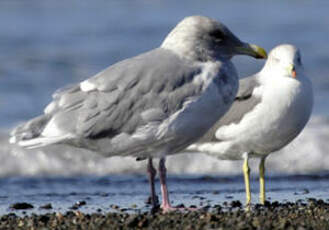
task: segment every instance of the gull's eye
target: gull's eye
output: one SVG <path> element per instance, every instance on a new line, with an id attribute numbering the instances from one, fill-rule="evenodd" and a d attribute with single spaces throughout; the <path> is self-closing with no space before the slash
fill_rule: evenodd
<path id="1" fill-rule="evenodd" d="M 215 39 L 218 40 L 223 40 L 225 36 L 225 35 L 222 30 L 215 30 L 209 33 L 209 35 Z"/>

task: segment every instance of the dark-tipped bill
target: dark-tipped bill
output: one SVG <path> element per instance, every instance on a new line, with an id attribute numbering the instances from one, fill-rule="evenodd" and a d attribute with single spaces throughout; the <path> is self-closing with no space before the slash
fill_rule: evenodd
<path id="1" fill-rule="evenodd" d="M 242 46 L 236 47 L 236 51 L 238 54 L 247 55 L 254 57 L 258 59 L 265 59 L 267 58 L 267 54 L 265 50 L 263 48 L 253 44 L 244 43 L 244 45 Z"/>

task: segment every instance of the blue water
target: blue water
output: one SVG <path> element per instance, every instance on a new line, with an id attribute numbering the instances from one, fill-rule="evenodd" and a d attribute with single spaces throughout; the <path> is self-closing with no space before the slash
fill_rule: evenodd
<path id="1" fill-rule="evenodd" d="M 85 1 L 71 0 L 61 1 L 39 0 L 22 1 L 14 0 L 1 0 L 0 5 L 0 146 L 0 214 L 11 211 L 8 208 L 11 203 L 22 201 L 30 202 L 37 207 L 46 203 L 51 203 L 56 211 L 66 210 L 77 201 L 86 199 L 87 205 L 82 210 L 93 211 L 99 208 L 106 211 L 112 203 L 128 208 L 133 204 L 142 209 L 148 193 L 147 177 L 134 175 L 140 175 L 145 172 L 145 163 L 136 162 L 132 159 L 113 158 L 104 159 L 94 153 L 60 146 L 28 151 L 8 144 L 8 131 L 17 124 L 40 114 L 51 99 L 51 94 L 58 88 L 84 79 L 118 61 L 138 54 L 159 46 L 166 35 L 184 16 L 199 14 L 209 16 L 222 21 L 242 40 L 260 45 L 268 50 L 281 43 L 292 43 L 301 49 L 304 66 L 313 83 L 315 96 L 315 106 L 312 118 L 305 130 L 295 141 L 282 151 L 269 157 L 267 164 L 268 171 L 274 175 L 284 175 L 307 174 L 315 176 L 329 171 L 328 139 L 329 135 L 328 105 L 329 91 L 329 2 L 304 0 L 252 1 L 239 0 L 235 1 L 195 1 L 189 0 L 171 1 Z M 200 154 L 172 156 L 167 160 L 168 172 L 174 174 L 169 181 L 173 200 L 180 203 L 200 205 L 199 199 L 192 199 L 193 195 L 201 193 L 211 204 L 237 199 L 244 201 L 243 184 L 240 177 L 241 171 L 241 162 L 221 162 Z M 268 195 L 277 201 L 303 199 L 311 196 L 328 200 L 328 177 L 316 180 L 312 177 L 284 177 L 270 181 Z M 234 61 L 241 77 L 257 72 L 265 62 L 247 57 L 235 57 Z M 222 175 L 220 180 L 202 181 L 192 176 L 192 175 Z M 257 201 L 257 181 L 253 181 L 254 201 Z M 257 161 L 251 163 L 253 172 L 257 174 Z M 113 176 L 127 172 L 130 176 Z M 311 192 L 304 194 L 305 188 Z M 220 191 L 217 195 L 212 191 Z M 228 178 L 228 182 L 222 178 Z"/>
<path id="2" fill-rule="evenodd" d="M 78 202 L 84 201 L 87 203 L 78 209 L 86 213 L 99 212 L 110 212 L 123 211 L 132 213 L 150 211 L 150 206 L 145 203 L 149 195 L 149 190 L 148 182 L 145 176 L 141 175 L 110 175 L 112 176 L 94 177 L 90 176 L 86 177 L 49 177 L 45 178 L 35 177 L 31 178 L 21 177 L 6 178 L 0 180 L 0 215 L 11 212 L 18 214 L 23 214 L 23 211 L 11 210 L 10 205 L 17 202 L 27 202 L 33 205 L 34 209 L 24 210 L 25 214 L 35 213 L 58 212 L 64 212 L 72 210 L 72 206 Z M 170 192 L 170 196 L 173 205 L 178 205 L 183 204 L 187 207 L 193 205 L 198 207 L 213 206 L 218 204 L 225 207 L 225 202 L 229 203 L 235 200 L 239 200 L 243 205 L 245 201 L 244 185 L 242 177 L 233 176 L 227 177 L 183 176 L 171 176 L 168 181 Z M 267 200 L 271 202 L 277 201 L 282 202 L 294 202 L 300 200 L 305 203 L 308 198 L 313 198 L 322 199 L 329 202 L 329 178 L 328 174 L 323 174 L 318 176 L 272 176 L 267 179 Z M 258 204 L 258 183 L 257 178 L 253 178 L 251 184 L 252 200 L 253 204 Z M 48 210 L 40 209 L 44 204 L 52 204 L 52 209 Z M 118 209 L 111 208 L 111 205 L 117 205 Z M 159 183 L 156 182 L 157 191 L 159 191 Z"/>

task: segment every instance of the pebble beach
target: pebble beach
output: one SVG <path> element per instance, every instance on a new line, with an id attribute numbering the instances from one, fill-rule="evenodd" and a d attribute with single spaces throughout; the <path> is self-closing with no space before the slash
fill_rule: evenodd
<path id="1" fill-rule="evenodd" d="M 311 198 L 306 201 L 290 202 L 285 203 L 273 202 L 267 202 L 265 206 L 255 205 L 250 211 L 246 211 L 239 201 L 233 201 L 223 206 L 219 205 L 203 208 L 197 211 L 177 211 L 163 214 L 160 210 L 154 213 L 147 212 L 133 213 L 122 212 L 94 213 L 86 214 L 77 210 L 70 211 L 63 213 L 49 213 L 40 215 L 34 214 L 23 216 L 19 216 L 14 213 L 7 214 L 0 217 L 0 229 L 187 229 L 239 229 L 243 230 L 252 229 L 296 229 L 300 230 L 307 229 L 329 229 L 329 203 Z"/>

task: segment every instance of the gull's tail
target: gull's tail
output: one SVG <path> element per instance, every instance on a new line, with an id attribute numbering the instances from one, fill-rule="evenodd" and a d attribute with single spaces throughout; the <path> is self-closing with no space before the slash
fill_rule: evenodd
<path id="1" fill-rule="evenodd" d="M 44 114 L 18 126 L 10 133 L 11 137 L 9 141 L 10 143 L 19 145 L 26 148 L 35 148 L 44 146 L 60 142 L 63 138 L 67 138 L 65 137 L 46 137 L 42 136 L 42 133 L 45 127 L 48 123 L 50 120 L 52 116 L 49 114 Z"/>

